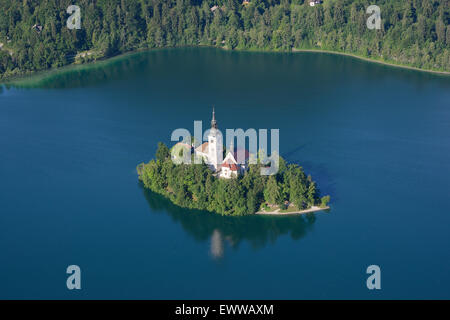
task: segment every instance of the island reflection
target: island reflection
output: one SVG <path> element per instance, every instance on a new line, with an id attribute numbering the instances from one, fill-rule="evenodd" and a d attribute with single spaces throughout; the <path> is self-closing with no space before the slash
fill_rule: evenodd
<path id="1" fill-rule="evenodd" d="M 169 200 L 160 195 L 153 192 L 139 184 L 148 203 L 153 212 L 157 213 L 162 212 L 166 213 L 175 221 L 180 223 L 184 230 L 198 242 L 211 241 L 210 253 L 213 258 L 221 258 L 224 253 L 225 241 L 232 249 L 237 249 L 241 243 L 247 241 L 253 248 L 258 249 L 263 248 L 269 244 L 275 243 L 278 237 L 289 234 L 293 240 L 298 240 L 304 237 L 314 226 L 316 217 L 313 213 L 309 214 L 289 216 L 262 216 L 256 215 L 236 217 L 224 216 L 203 211 L 187 209 L 176 206 Z"/>

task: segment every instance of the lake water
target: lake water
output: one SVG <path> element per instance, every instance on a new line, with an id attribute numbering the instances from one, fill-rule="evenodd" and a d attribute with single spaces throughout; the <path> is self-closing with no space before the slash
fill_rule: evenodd
<path id="1" fill-rule="evenodd" d="M 450 298 L 450 78 L 364 62 L 349 57 L 309 53 L 240 53 L 201 48 L 152 51 L 130 55 L 96 65 L 45 75 L 23 87 L 2 87 L 0 93 L 0 298 L 205 299 L 329 299 Z M 235 218 L 181 209 L 142 188 L 137 179 L 136 164 L 152 159 L 158 140 L 170 144 L 170 133 L 177 128 L 193 129 L 193 120 L 203 120 L 204 128 L 208 127 L 213 103 L 220 128 L 280 128 L 280 153 L 290 162 L 299 163 L 317 182 L 323 193 L 332 195 L 331 210 L 310 216 L 272 217 L 251 216 Z M 79 264 L 82 274 L 82 291 L 66 289 L 66 267 Z M 368 290 L 366 268 L 373 263 L 381 267 L 381 290 Z"/>

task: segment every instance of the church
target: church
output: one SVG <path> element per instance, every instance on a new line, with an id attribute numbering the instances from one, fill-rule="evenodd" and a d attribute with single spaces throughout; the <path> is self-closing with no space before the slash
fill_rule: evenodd
<path id="1" fill-rule="evenodd" d="M 223 144 L 223 138 L 221 133 L 218 129 L 217 122 L 215 118 L 215 112 L 213 108 L 211 124 L 211 128 L 208 135 L 208 141 L 193 149 L 195 157 L 200 157 L 207 164 L 217 177 L 229 179 L 229 178 L 236 177 L 246 171 L 248 167 L 249 153 L 247 150 L 235 150 L 233 142 L 231 145 L 230 150 L 228 150 L 224 159 Z M 189 146 L 181 142 L 176 145 L 184 145 L 184 147 L 189 147 Z M 244 159 L 238 163 L 238 160 Z"/>

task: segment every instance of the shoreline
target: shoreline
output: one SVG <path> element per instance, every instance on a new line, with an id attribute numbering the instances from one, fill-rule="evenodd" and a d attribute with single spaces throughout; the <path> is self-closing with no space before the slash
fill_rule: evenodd
<path id="1" fill-rule="evenodd" d="M 315 212 L 322 211 L 329 209 L 331 208 L 328 206 L 324 207 L 312 206 L 311 208 L 303 210 L 291 212 L 279 212 L 280 209 L 270 212 L 260 211 L 254 213 L 257 215 L 270 215 L 274 216 L 281 215 L 298 215 Z"/>
<path id="2" fill-rule="evenodd" d="M 367 62 L 376 63 L 382 65 L 433 74 L 448 76 L 450 75 L 450 71 L 439 71 L 414 67 L 405 65 L 397 64 L 375 59 L 362 57 L 355 54 L 342 52 L 319 49 L 300 49 L 294 48 L 290 51 L 281 51 L 257 49 L 237 49 L 231 50 L 225 47 L 220 47 L 208 45 L 198 45 L 196 46 L 187 46 L 156 48 L 144 48 L 126 52 L 121 54 L 84 63 L 78 64 L 71 64 L 56 68 L 52 68 L 33 72 L 27 72 L 23 74 L 19 74 L 0 80 L 0 85 L 19 84 L 22 82 L 33 81 L 33 78 L 45 77 L 52 74 L 60 72 L 70 72 L 72 68 L 75 70 L 81 68 L 87 68 L 100 66 L 113 60 L 122 58 L 131 55 L 148 51 L 184 48 L 200 48 L 204 47 L 209 48 L 213 48 L 233 52 L 241 52 L 280 53 L 321 53 L 345 56 L 361 60 Z"/>
<path id="3" fill-rule="evenodd" d="M 88 69 L 96 68 L 100 68 L 114 62 L 114 60 L 118 60 L 126 57 L 130 55 L 138 54 L 146 51 L 155 50 L 160 50 L 165 48 L 157 48 L 153 49 L 135 50 L 108 57 L 103 57 L 96 60 L 91 61 L 83 63 L 74 63 L 55 68 L 45 69 L 46 70 L 32 71 L 21 74 L 18 74 L 5 79 L 0 79 L 0 85 L 16 85 L 25 84 L 28 82 L 39 81 L 55 74 L 77 71 Z"/>
<path id="4" fill-rule="evenodd" d="M 324 53 L 345 56 L 354 58 L 368 62 L 375 63 L 388 66 L 417 71 L 442 75 L 450 75 L 450 72 L 446 71 L 440 71 L 427 69 L 423 69 L 415 67 L 388 62 L 381 60 L 359 56 L 355 54 L 342 52 L 334 51 L 319 49 L 299 49 L 293 48 L 292 53 L 304 52 L 319 53 Z"/>

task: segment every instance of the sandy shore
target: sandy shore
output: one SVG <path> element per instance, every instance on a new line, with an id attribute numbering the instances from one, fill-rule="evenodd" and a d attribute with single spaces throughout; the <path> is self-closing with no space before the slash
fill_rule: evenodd
<path id="1" fill-rule="evenodd" d="M 320 211 L 329 209 L 330 207 L 328 206 L 324 207 L 312 206 L 311 208 L 299 211 L 289 212 L 280 212 L 280 209 L 275 210 L 271 212 L 259 211 L 254 214 L 265 215 L 285 215 L 302 214 Z"/>

